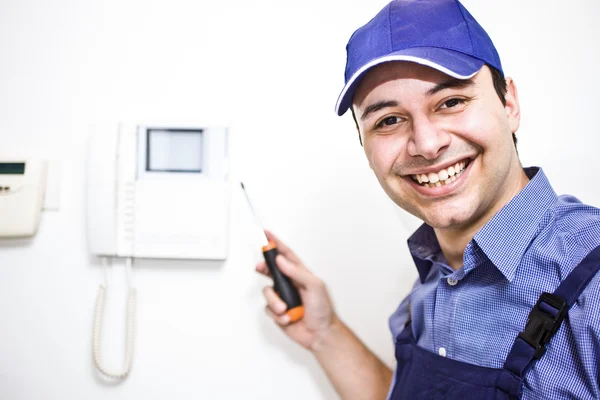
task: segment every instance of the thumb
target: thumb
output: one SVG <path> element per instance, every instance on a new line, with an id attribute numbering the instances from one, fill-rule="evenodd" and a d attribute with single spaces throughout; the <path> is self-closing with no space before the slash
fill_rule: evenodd
<path id="1" fill-rule="evenodd" d="M 276 262 L 282 273 L 290 278 L 298 285 L 304 287 L 314 283 L 317 279 L 315 275 L 314 275 L 305 268 L 302 268 L 302 266 L 294 264 L 285 257 L 280 254 L 276 258 Z"/>
<path id="2" fill-rule="evenodd" d="M 283 254 L 286 258 L 295 263 L 301 264 L 301 262 L 298 256 L 285 244 L 275 235 L 271 232 L 267 230 L 264 231 L 269 241 L 275 242 L 277 246 L 279 253 Z"/>

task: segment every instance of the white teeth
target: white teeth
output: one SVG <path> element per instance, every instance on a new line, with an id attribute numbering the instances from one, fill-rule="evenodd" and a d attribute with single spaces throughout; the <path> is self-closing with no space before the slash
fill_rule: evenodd
<path id="1" fill-rule="evenodd" d="M 439 182 L 440 178 L 439 179 L 438 174 L 434 173 L 430 173 L 428 174 L 429 182 L 434 183 L 435 183 Z"/>
<path id="2" fill-rule="evenodd" d="M 458 162 L 454 165 L 449 167 L 446 169 L 442 169 L 436 173 L 434 172 L 427 174 L 422 174 L 412 175 L 412 179 L 417 182 L 423 186 L 428 187 L 437 187 L 454 182 L 464 171 L 466 164 L 463 160 L 462 162 Z"/>
<path id="3" fill-rule="evenodd" d="M 438 174 L 440 180 L 443 181 L 447 180 L 449 176 L 448 172 L 444 169 L 443 169 L 439 171 Z"/>

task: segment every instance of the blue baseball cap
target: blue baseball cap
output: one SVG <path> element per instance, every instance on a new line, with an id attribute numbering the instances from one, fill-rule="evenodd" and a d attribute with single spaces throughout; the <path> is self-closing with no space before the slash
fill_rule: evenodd
<path id="1" fill-rule="evenodd" d="M 395 0 L 386 5 L 373 19 L 353 33 L 346 47 L 347 53 L 347 61 L 345 71 L 345 85 L 337 101 L 336 108 L 337 115 L 343 115 L 351 106 L 355 91 L 361 80 L 370 69 L 382 63 L 393 61 L 410 61 L 431 67 L 457 79 L 469 79 L 479 71 L 485 63 L 503 73 L 499 56 L 490 38 L 486 32 L 458 0 Z"/>

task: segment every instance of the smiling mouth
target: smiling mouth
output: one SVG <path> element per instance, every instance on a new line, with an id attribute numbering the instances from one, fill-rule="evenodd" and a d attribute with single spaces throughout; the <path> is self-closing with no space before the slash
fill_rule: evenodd
<path id="1" fill-rule="evenodd" d="M 424 187 L 440 187 L 454 182 L 464 171 L 471 161 L 467 159 L 461 161 L 450 167 L 426 174 L 421 174 L 411 175 L 412 180 Z"/>

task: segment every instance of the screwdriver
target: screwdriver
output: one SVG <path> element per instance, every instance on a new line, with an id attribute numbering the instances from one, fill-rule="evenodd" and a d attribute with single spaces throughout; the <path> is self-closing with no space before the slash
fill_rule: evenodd
<path id="1" fill-rule="evenodd" d="M 275 242 L 268 240 L 257 215 L 255 212 L 249 197 L 242 182 L 240 182 L 248 203 L 249 207 L 253 214 L 258 228 L 260 228 L 261 238 L 264 239 L 262 250 L 265 261 L 274 282 L 274 289 L 281 299 L 286 303 L 287 307 L 286 315 L 289 317 L 291 322 L 295 322 L 301 319 L 304 314 L 304 308 L 302 305 L 301 299 L 297 290 L 285 275 L 283 275 L 276 263 L 276 257 L 279 253 Z"/>

